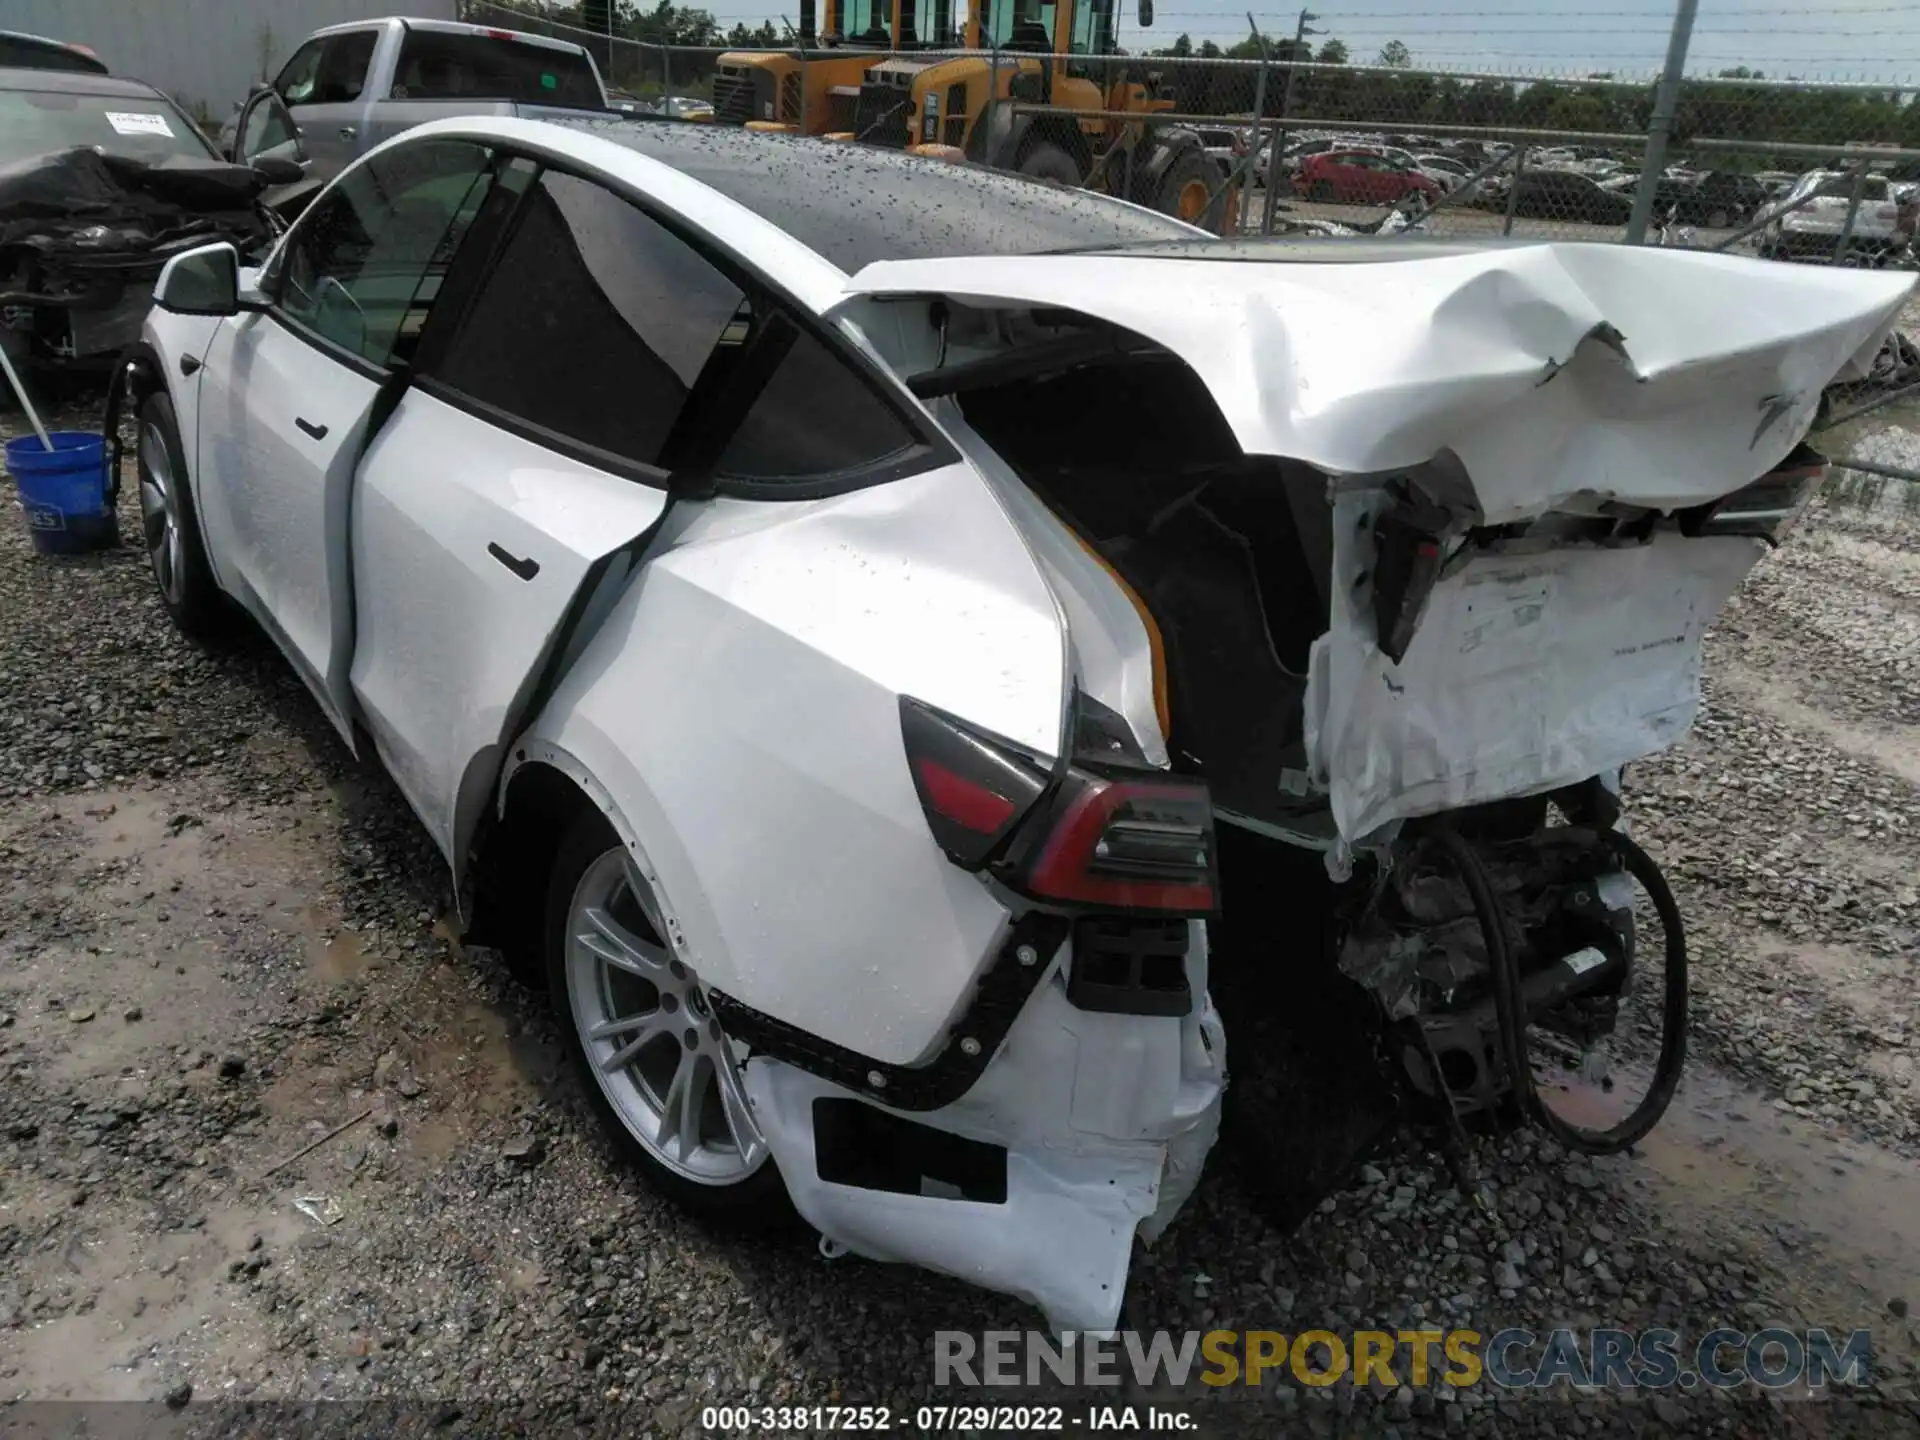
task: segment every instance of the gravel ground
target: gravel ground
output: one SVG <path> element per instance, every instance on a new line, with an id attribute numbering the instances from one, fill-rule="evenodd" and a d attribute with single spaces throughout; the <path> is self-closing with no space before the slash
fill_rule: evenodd
<path id="1" fill-rule="evenodd" d="M 241 1413 L 206 1401 L 405 1401 L 399 1409 L 302 1412 L 303 1427 L 535 1428 L 694 1435 L 707 1404 L 949 1403 L 981 1397 L 932 1389 L 932 1333 L 1033 1326 L 1019 1303 L 913 1270 L 822 1258 L 807 1236 L 747 1239 L 705 1229 L 657 1201 L 613 1160 L 578 1103 L 540 997 L 450 938 L 442 867 L 387 780 L 348 757 L 290 672 L 258 637 L 202 651 L 169 629 L 136 549 L 62 562 L 35 557 L 10 506 L 0 513 L 0 1284 L 0 1399 L 187 1400 L 181 1417 L 217 1430 Z M 1248 1403 L 1190 1393 L 1163 1401 L 1214 1434 L 1913 1434 L 1916 1340 L 1905 1306 L 1920 1282 L 1916 979 L 1920 530 L 1904 512 L 1831 509 L 1760 569 L 1711 639 L 1707 713 L 1692 739 L 1631 775 L 1635 830 L 1669 868 L 1695 937 L 1695 1068 L 1670 1119 L 1634 1155 L 1590 1162 L 1529 1133 L 1474 1140 L 1480 1200 L 1469 1204 L 1423 1139 L 1399 1141 L 1293 1235 L 1277 1234 L 1216 1164 L 1186 1217 L 1136 1265 L 1128 1313 L 1143 1329 L 1665 1324 L 1695 1338 L 1718 1325 L 1871 1326 L 1880 1363 L 1875 1385 L 1846 1397 L 1797 1404 L 1746 1392 L 1640 1396 L 1269 1385 Z"/>

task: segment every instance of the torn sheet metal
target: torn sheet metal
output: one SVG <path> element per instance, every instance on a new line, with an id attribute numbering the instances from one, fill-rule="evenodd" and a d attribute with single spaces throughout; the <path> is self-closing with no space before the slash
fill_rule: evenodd
<path id="1" fill-rule="evenodd" d="M 155 164 L 79 146 L 0 166 L 0 327 L 11 352 L 53 363 L 114 356 L 138 337 L 157 274 L 172 255 L 209 241 L 229 240 L 246 252 L 269 233 L 256 204 L 261 178 L 248 167 L 178 155 Z"/>
<path id="2" fill-rule="evenodd" d="M 873 263 L 849 280 L 847 303 L 935 294 L 971 304 L 1063 307 L 1143 334 L 1184 359 L 1204 382 L 1246 452 L 1291 457 L 1340 476 L 1404 470 L 1451 452 L 1465 467 L 1487 524 L 1534 516 L 1582 497 L 1612 498 L 1661 509 L 1689 506 L 1725 494 L 1775 466 L 1803 436 L 1827 382 L 1854 357 L 1875 351 L 1916 281 L 1908 274 L 1770 264 L 1726 255 L 1602 244 L 1434 245 L 1402 240 L 1387 245 L 1206 241 L 1138 253 L 971 257 Z"/>
<path id="3" fill-rule="evenodd" d="M 833 1083 L 763 1056 L 749 1059 L 744 1080 L 756 1121 L 767 1140 L 798 1212 L 836 1247 L 876 1260 L 916 1264 L 1033 1302 L 1056 1331 L 1110 1332 L 1117 1324 L 1136 1236 L 1151 1244 L 1191 1196 L 1218 1130 L 1227 1069 L 1223 1029 L 1207 995 L 1204 928 L 1194 921 L 1189 978 L 1200 1004 L 1185 1018 L 1079 1011 L 1065 999 L 1069 946 L 1022 1013 L 979 1082 L 955 1104 L 907 1117 L 938 1130 L 1006 1148 L 1006 1200 L 994 1203 L 872 1188 L 823 1180 L 815 1149 L 814 1101 L 855 1098 Z"/>
<path id="4" fill-rule="evenodd" d="M 1363 575 L 1378 490 L 1336 497 L 1331 627 L 1313 646 L 1305 710 L 1307 749 L 1316 780 L 1327 789 L 1339 833 L 1354 842 L 1391 821 L 1574 784 L 1675 744 L 1691 725 L 1698 707 L 1701 640 L 1711 621 L 1765 549 L 1762 540 L 1738 536 L 1685 538 L 1668 532 L 1636 547 L 1571 546 L 1522 555 L 1478 554 L 1438 581 L 1403 659 L 1397 665 L 1379 650 Z"/>

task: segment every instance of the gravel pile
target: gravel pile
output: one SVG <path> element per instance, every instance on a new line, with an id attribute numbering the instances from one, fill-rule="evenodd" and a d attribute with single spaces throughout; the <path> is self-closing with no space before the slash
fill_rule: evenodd
<path id="1" fill-rule="evenodd" d="M 1012 1397 L 931 1390 L 933 1332 L 1031 1328 L 1036 1316 L 1017 1302 L 909 1269 L 822 1258 L 806 1234 L 745 1237 L 708 1230 L 654 1199 L 611 1157 L 564 1074 L 544 1000 L 450 940 L 442 869 L 389 783 L 347 756 L 291 673 L 257 637 L 202 651 L 172 634 L 135 549 L 57 564 L 33 556 L 13 515 L 0 516 L 0 1167 L 0 1395 L 164 1399 L 209 1432 L 252 1422 L 211 1400 L 408 1402 L 303 1415 L 302 1426 L 463 1434 L 510 1428 L 692 1436 L 712 1404 L 949 1403 Z M 1695 931 L 1701 1048 L 1765 1086 L 1767 1100 L 1896 1146 L 1914 1144 L 1914 784 L 1855 742 L 1886 738 L 1917 673 L 1895 638 L 1912 619 L 1914 541 L 1827 524 L 1768 563 L 1714 639 L 1708 711 L 1697 736 L 1633 776 L 1637 833 L 1668 863 Z M 1424 1137 L 1402 1139 L 1291 1236 L 1276 1233 L 1219 1165 L 1185 1217 L 1135 1268 L 1128 1317 L 1142 1329 L 1667 1326 L 1695 1336 L 1717 1325 L 1828 1323 L 1825 1258 L 1656 1185 L 1643 1157 L 1590 1161 L 1528 1133 L 1474 1139 L 1478 1197 L 1464 1196 Z M 1268 1386 L 1260 1395 L 1165 1398 L 1214 1434 L 1507 1435 L 1913 1433 L 1910 1373 L 1889 1371 L 1873 1390 L 1810 1407 L 1749 1395 L 1505 1395 L 1479 1389 Z M 1884 624 L 1859 606 L 1849 545 L 1885 547 Z M 1838 714 L 1786 684 L 1824 672 L 1845 680 Z M 1882 1310 L 1888 1350 L 1912 1354 L 1906 1320 Z M 1874 683 L 1875 666 L 1895 668 L 1909 688 Z"/>

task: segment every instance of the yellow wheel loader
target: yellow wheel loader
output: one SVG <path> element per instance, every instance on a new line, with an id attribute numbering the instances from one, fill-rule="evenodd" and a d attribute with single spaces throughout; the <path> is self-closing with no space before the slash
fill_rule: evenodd
<path id="1" fill-rule="evenodd" d="M 813 5 L 803 2 L 797 52 L 731 52 L 720 56 L 714 86 L 715 120 L 770 131 L 824 136 L 970 160 L 1056 182 L 1101 190 L 1220 232 L 1229 229 L 1239 201 L 1194 131 L 1153 118 L 1174 103 L 1157 97 L 1158 78 L 1141 58 L 1119 55 L 1114 42 L 1115 0 L 975 0 L 962 37 L 953 35 L 953 0 L 893 0 L 890 14 L 883 0 L 826 0 L 826 29 L 812 34 Z M 1139 24 L 1151 25 L 1152 0 L 1140 0 Z M 947 54 L 959 37 L 967 53 Z"/>

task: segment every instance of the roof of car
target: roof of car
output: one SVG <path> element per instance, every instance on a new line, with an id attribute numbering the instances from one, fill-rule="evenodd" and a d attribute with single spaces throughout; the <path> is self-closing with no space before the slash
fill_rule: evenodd
<path id="1" fill-rule="evenodd" d="M 154 86 L 138 80 L 85 72 L 21 67 L 0 67 L 0 90 L 30 90 L 118 98 L 152 99 L 162 95 Z"/>
<path id="2" fill-rule="evenodd" d="M 759 215 L 842 270 L 852 272 L 874 261 L 959 255 L 1022 254 L 1191 238 L 1202 233 L 1170 217 L 1086 191 L 1046 184 L 978 166 L 919 157 L 866 145 L 751 132 L 742 129 L 666 119 L 578 117 L 542 122 L 610 141 L 680 171 Z"/>

